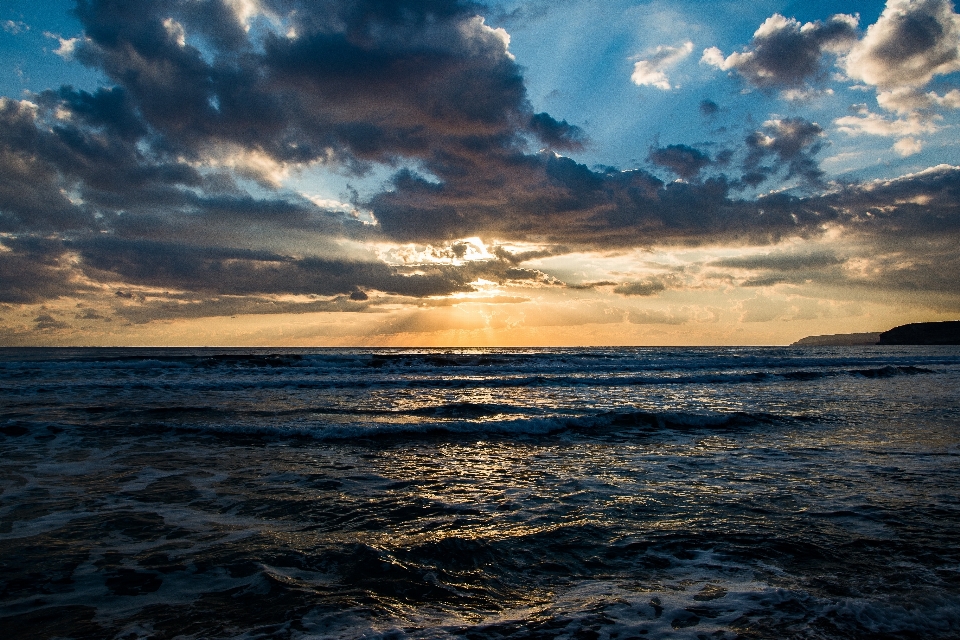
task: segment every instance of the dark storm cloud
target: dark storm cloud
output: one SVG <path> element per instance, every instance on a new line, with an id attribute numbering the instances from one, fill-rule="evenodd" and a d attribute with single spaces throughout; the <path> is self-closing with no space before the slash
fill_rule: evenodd
<path id="1" fill-rule="evenodd" d="M 812 282 L 824 285 L 867 287 L 879 292 L 899 292 L 903 295 L 931 292 L 945 298 L 936 305 L 955 310 L 957 305 L 946 298 L 960 294 L 960 279 L 955 277 L 960 265 L 956 250 L 960 237 L 960 168 L 942 165 L 918 173 L 895 179 L 842 186 L 830 194 L 800 199 L 778 197 L 779 205 L 788 208 L 805 208 L 825 212 L 825 217 L 842 226 L 845 243 L 839 246 L 838 252 L 790 253 L 779 252 L 713 261 L 706 266 L 747 271 L 750 277 L 740 283 L 744 286 L 767 286 L 783 283 L 802 284 Z M 760 201 L 773 204 L 772 196 Z"/>
<path id="2" fill-rule="evenodd" d="M 539 113 L 532 116 L 530 123 L 530 129 L 542 140 L 551 146 L 558 149 L 578 149 L 582 147 L 584 133 L 580 128 L 569 124 L 564 120 L 559 122 L 546 113 Z"/>
<path id="3" fill-rule="evenodd" d="M 74 205 L 63 192 L 70 184 L 64 180 L 58 165 L 60 145 L 55 133 L 42 131 L 36 124 L 36 107 L 28 103 L 0 98 L 0 210 L 0 231 L 10 232 L 28 228 L 46 231 L 87 227 L 92 224 L 92 215 Z"/>
<path id="4" fill-rule="evenodd" d="M 0 165 L 6 176 L 0 188 L 0 230 L 23 233 L 81 231 L 160 241 L 205 241 L 179 236 L 190 223 L 231 221 L 239 229 L 258 220 L 342 236 L 370 231 L 334 215 L 319 223 L 316 206 L 288 194 L 253 198 L 240 188 L 234 176 L 255 176 L 270 188 L 269 171 L 316 161 L 338 163 L 361 171 L 367 162 L 415 161 L 446 183 L 474 175 L 473 188 L 491 190 L 504 180 L 503 171 L 524 168 L 523 148 L 532 139 L 560 148 L 577 148 L 583 141 L 579 128 L 530 109 L 519 68 L 506 50 L 506 33 L 486 27 L 473 4 L 453 1 L 264 2 L 264 17 L 241 16 L 221 0 L 128 2 L 117 0 L 80 0 L 76 11 L 86 31 L 77 48 L 78 59 L 103 71 L 116 85 L 92 93 L 66 88 L 37 95 L 32 103 L 4 100 L 0 117 Z M 439 207 L 436 223 L 451 228 L 452 207 Z M 394 181 L 404 187 L 417 179 L 402 171 Z M 407 236 L 429 237 L 413 228 Z"/>
<path id="5" fill-rule="evenodd" d="M 743 164 L 744 174 L 743 181 L 753 187 L 785 169 L 786 178 L 799 178 L 809 186 L 817 186 L 824 174 L 814 157 L 825 146 L 824 131 L 819 125 L 801 118 L 788 118 L 780 120 L 773 120 L 764 124 L 763 128 L 748 135 L 745 141 L 748 152 Z"/>
<path id="6" fill-rule="evenodd" d="M 702 169 L 710 165 L 712 161 L 708 155 L 694 148 L 680 144 L 676 144 L 661 148 L 650 149 L 649 160 L 655 164 L 667 168 L 680 177 L 687 180 L 695 178 Z"/>
<path id="7" fill-rule="evenodd" d="M 527 99 L 522 71 L 507 51 L 506 34 L 484 25 L 477 5 L 453 0 L 263 1 L 264 16 L 241 16 L 222 0 L 80 0 L 76 11 L 86 31 L 77 46 L 77 59 L 105 73 L 113 85 L 91 93 L 67 87 L 31 96 L 29 102 L 0 99 L 0 227 L 6 251 L 0 252 L 0 302 L 36 302 L 81 291 L 88 280 L 193 292 L 252 298 L 251 306 L 218 304 L 225 309 L 280 309 L 266 298 L 273 294 L 339 296 L 353 305 L 371 304 L 373 291 L 416 298 L 468 291 L 478 277 L 497 282 L 556 283 L 540 272 L 518 267 L 525 261 L 571 251 L 653 246 L 659 244 L 773 243 L 784 238 L 817 236 L 826 225 L 842 225 L 879 241 L 892 232 L 902 238 L 958 237 L 957 170 L 943 169 L 884 183 L 838 186 L 829 195 L 802 197 L 780 193 L 746 201 L 735 194 L 778 176 L 817 186 L 823 177 L 815 158 L 825 143 L 820 125 L 798 118 L 769 121 L 745 140 L 736 170 L 729 150 L 710 155 L 682 144 L 651 150 L 650 160 L 689 182 L 666 182 L 646 170 L 593 169 L 552 151 L 582 146 L 585 132 L 546 113 L 535 113 Z M 844 17 L 803 28 L 787 20 L 765 24 L 749 50 L 724 60 L 760 87 L 795 87 L 820 75 L 822 52 L 847 46 L 855 25 Z M 332 239 L 451 243 L 471 236 L 533 242 L 547 249 L 514 253 L 498 246 L 491 261 L 403 268 L 369 260 L 294 256 L 266 240 L 298 239 L 301 231 Z M 361 172 L 375 163 L 396 168 L 387 189 L 355 203 L 372 211 L 379 225 L 365 225 L 278 187 L 276 176 L 315 163 Z M 621 283 L 623 295 L 643 295 L 649 283 Z M 719 106 L 704 100 L 701 113 L 715 115 Z M 175 312 L 154 302 L 148 307 L 161 315 Z M 704 178 L 706 167 L 730 172 Z"/>
<path id="8" fill-rule="evenodd" d="M 209 247 L 194 247 L 181 244 L 95 238 L 67 244 L 82 257 L 85 268 L 104 277 L 111 276 L 131 283 L 156 287 L 180 288 L 236 295 L 273 293 L 325 295 L 350 294 L 359 287 L 415 297 L 448 294 L 472 289 L 462 275 L 455 270 L 438 267 L 424 270 L 420 273 L 404 275 L 388 265 L 382 263 L 290 257 L 267 252 Z"/>
<path id="9" fill-rule="evenodd" d="M 883 180 L 850 186 L 836 193 L 820 198 L 825 203 L 844 212 L 849 227 L 853 230 L 889 236 L 887 241 L 895 243 L 910 238 L 924 237 L 940 239 L 960 237 L 960 168 L 947 165 L 941 165 L 921 172 L 890 180 Z"/>
<path id="10" fill-rule="evenodd" d="M 842 213 L 845 232 L 864 249 L 857 258 L 867 266 L 865 274 L 850 278 L 881 290 L 909 293 L 928 292 L 947 297 L 960 294 L 960 258 L 956 250 L 960 240 L 960 167 L 941 165 L 921 172 L 890 180 L 880 180 L 846 187 L 818 200 Z M 945 299 L 936 304 L 957 312 L 957 302 Z"/>
<path id="11" fill-rule="evenodd" d="M 720 176 L 694 186 L 668 185 L 644 171 L 594 170 L 548 151 L 530 155 L 524 144 L 531 136 L 557 147 L 573 147 L 583 139 L 580 129 L 529 108 L 519 68 L 507 52 L 503 35 L 484 25 L 473 6 L 455 2 L 263 3 L 271 15 L 247 28 L 222 2 L 161 0 L 137 3 L 85 0 L 77 6 L 87 37 L 77 56 L 107 73 L 118 86 L 91 94 L 66 88 L 39 96 L 39 114 L 20 115 L 15 125 L 27 132 L 6 146 L 48 169 L 42 196 L 48 199 L 29 210 L 13 205 L 4 209 L 3 221 L 9 229 L 38 230 L 41 217 L 61 212 L 49 227 L 65 229 L 71 215 L 92 231 L 171 244 L 192 221 L 230 221 L 242 228 L 260 219 L 297 228 L 316 223 L 316 206 L 284 196 L 250 198 L 224 169 L 197 170 L 204 158 L 215 166 L 226 155 L 243 165 L 243 152 L 263 154 L 276 163 L 402 161 L 418 161 L 424 175 L 405 168 L 394 176 L 392 188 L 363 203 L 373 210 L 386 237 L 408 241 L 451 240 L 477 234 L 569 244 L 631 246 L 681 238 L 694 242 L 714 232 L 723 237 L 776 237 L 796 231 L 796 215 L 775 221 L 769 207 L 761 220 L 758 206 L 729 198 L 731 180 Z M 655 152 L 652 158 L 684 177 L 696 177 L 709 158 L 692 148 L 674 145 Z M 813 153 L 790 155 L 788 136 L 780 136 L 774 147 L 755 147 L 757 157 L 788 162 L 791 174 L 811 171 L 801 163 Z M 332 217 L 317 229 L 336 236 L 372 232 Z M 178 238 L 207 245 L 212 237 Z M 63 195 L 74 191 L 74 203 Z"/>
<path id="12" fill-rule="evenodd" d="M 66 86 L 56 91 L 48 90 L 38 96 L 38 102 L 48 108 L 56 108 L 62 106 L 67 109 L 72 116 L 93 128 L 103 130 L 125 141 L 137 140 L 148 133 L 146 126 L 135 112 L 133 104 L 128 93 L 121 87 L 101 88 L 92 93 Z"/>
<path id="13" fill-rule="evenodd" d="M 370 202 L 388 236 L 409 241 L 461 235 L 464 229 L 485 228 L 483 211 L 532 187 L 538 200 L 550 199 L 549 208 L 575 209 L 591 199 L 584 189 L 599 188 L 601 179 L 565 158 L 546 163 L 549 184 L 535 184 L 538 175 L 527 179 L 518 174 L 541 168 L 539 157 L 526 155 L 524 148 L 532 138 L 555 148 L 578 148 L 584 137 L 579 128 L 530 109 L 520 69 L 506 50 L 506 34 L 487 27 L 477 15 L 477 5 L 452 1 L 268 2 L 262 4 L 271 15 L 246 33 L 229 11 L 212 23 L 210 16 L 223 4 L 213 0 L 130 3 L 84 0 L 77 9 L 89 40 L 78 47 L 78 58 L 107 72 L 155 135 L 154 148 L 178 156 L 202 160 L 242 149 L 265 154 L 278 163 L 337 162 L 359 170 L 368 162 L 416 161 L 433 177 L 428 180 L 406 169 L 394 176 L 395 189 Z M 267 24 L 271 21 L 284 23 L 279 31 Z"/>
<path id="14" fill-rule="evenodd" d="M 339 212 L 327 212 L 301 197 L 283 193 L 252 196 L 240 188 L 231 173 L 216 169 L 201 170 L 150 145 L 155 141 L 122 89 L 101 90 L 92 94 L 67 87 L 34 96 L 35 102 L 0 99 L 0 198 L 0 231 L 19 233 L 97 233 L 109 230 L 117 234 L 191 241 L 183 235 L 186 225 L 231 225 L 238 231 L 246 227 L 260 228 L 264 223 L 346 236 L 363 232 L 363 225 Z"/>
<path id="15" fill-rule="evenodd" d="M 814 200 L 807 201 L 780 195 L 749 201 L 733 198 L 730 193 L 738 183 L 719 175 L 697 183 L 665 182 L 645 171 L 593 170 L 572 160 L 547 152 L 534 156 L 520 155 L 496 158 L 462 179 L 436 183 L 409 173 L 399 176 L 391 189 L 364 203 L 374 212 L 385 235 L 406 241 L 441 242 L 474 235 L 489 236 L 583 248 L 632 247 L 667 243 L 700 244 L 707 242 L 772 242 L 787 236 L 816 234 L 823 223 L 836 220 L 839 212 Z M 792 136 L 788 131 L 782 140 L 773 139 L 757 158 L 768 158 L 773 165 L 761 167 L 770 175 L 784 166 L 798 173 L 814 150 L 806 142 L 794 151 L 790 139 L 806 135 L 805 128 Z"/>
<path id="16" fill-rule="evenodd" d="M 724 58 L 721 52 L 715 48 L 705 50 L 703 61 L 725 70 L 734 70 L 750 84 L 763 89 L 794 89 L 804 87 L 808 81 L 821 79 L 826 73 L 823 63 L 824 52 L 839 53 L 852 47 L 857 39 L 857 17 L 839 14 L 824 22 L 817 21 L 801 25 L 797 20 L 776 14 L 764 22 L 756 32 L 750 44 L 741 51 Z"/>
<path id="17" fill-rule="evenodd" d="M 196 189 L 210 189 L 215 183 L 187 164 L 152 154 L 138 147 L 143 130 L 136 117 L 124 104 L 123 91 L 100 91 L 93 95 L 65 88 L 58 92 L 46 92 L 36 97 L 37 103 L 0 99 L 0 164 L 5 178 L 0 183 L 0 224 L 5 231 L 69 231 L 102 229 L 102 218 L 118 210 L 133 210 L 147 206 L 176 206 L 184 203 Z"/>
<path id="18" fill-rule="evenodd" d="M 341 312 L 377 312 L 376 307 L 343 296 L 328 300 L 296 301 L 283 301 L 255 295 L 233 296 L 217 296 L 199 300 L 194 297 L 168 295 L 161 298 L 146 298 L 138 304 L 123 305 L 114 310 L 114 314 L 119 318 L 133 324 L 144 324 L 160 319 L 192 319 L 216 316 L 249 315 L 320 313 Z"/>
<path id="19" fill-rule="evenodd" d="M 0 303 L 33 303 L 68 295 L 84 288 L 71 282 L 71 270 L 63 262 L 64 252 L 62 245 L 56 241 L 30 237 L 21 239 L 15 238 L 3 238 L 0 242 Z"/>
<path id="20" fill-rule="evenodd" d="M 221 295 L 293 294 L 327 296 L 337 295 L 354 296 L 361 290 L 374 290 L 397 295 L 420 298 L 474 290 L 470 283 L 480 278 L 500 282 L 517 281 L 550 282 L 541 272 L 517 267 L 502 261 L 469 262 L 462 265 L 439 264 L 410 267 L 393 266 L 379 262 L 288 256 L 266 251 L 190 246 L 178 243 L 97 237 L 64 242 L 64 251 L 73 251 L 82 259 L 82 267 L 89 276 L 103 280 L 118 280 L 137 285 L 158 288 L 183 289 Z"/>
<path id="21" fill-rule="evenodd" d="M 429 157 L 438 149 L 466 152 L 475 144 L 509 146 L 521 134 L 543 135 L 548 143 L 573 144 L 577 129 L 530 110 L 520 69 L 507 52 L 503 34 L 484 25 L 472 4 L 453 1 L 262 2 L 270 17 L 259 21 L 248 35 L 236 16 L 217 0 L 128 2 L 83 0 L 77 9 L 89 39 L 77 48 L 78 59 L 99 68 L 129 92 L 143 116 L 177 150 L 201 156 L 218 145 L 231 144 L 260 150 L 277 160 L 291 162 L 337 159 L 343 162 L 389 161 L 397 157 Z M 270 29 L 270 20 L 282 22 L 284 33 Z"/>

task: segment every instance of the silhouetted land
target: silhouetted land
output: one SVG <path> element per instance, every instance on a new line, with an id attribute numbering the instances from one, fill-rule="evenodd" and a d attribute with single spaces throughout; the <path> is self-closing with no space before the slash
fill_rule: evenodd
<path id="1" fill-rule="evenodd" d="M 879 343 L 880 336 L 880 332 L 870 332 L 866 333 L 837 334 L 829 335 L 822 335 L 806 337 L 792 344 L 791 346 L 850 346 L 875 345 Z"/>
<path id="2" fill-rule="evenodd" d="M 875 345 L 960 345 L 960 321 L 947 321 L 941 322 L 915 323 L 899 326 L 884 332 L 874 332 L 809 336 L 795 342 L 790 346 L 852 346 Z"/>
<path id="3" fill-rule="evenodd" d="M 879 344 L 884 345 L 960 345 L 960 321 L 949 321 L 945 322 L 917 323 L 900 326 L 880 334 Z"/>

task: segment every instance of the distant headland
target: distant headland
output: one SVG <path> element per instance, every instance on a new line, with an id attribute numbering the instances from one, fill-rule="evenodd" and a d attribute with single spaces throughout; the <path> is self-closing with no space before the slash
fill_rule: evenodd
<path id="1" fill-rule="evenodd" d="M 899 326 L 884 332 L 873 332 L 809 336 L 791 344 L 790 346 L 851 346 L 874 345 L 960 345 L 960 320 L 939 322 L 914 323 Z"/>
<path id="2" fill-rule="evenodd" d="M 825 335 L 809 336 L 793 343 L 789 346 L 850 346 L 873 345 L 879 344 L 881 332 L 872 332 L 868 333 L 857 333 Z"/>

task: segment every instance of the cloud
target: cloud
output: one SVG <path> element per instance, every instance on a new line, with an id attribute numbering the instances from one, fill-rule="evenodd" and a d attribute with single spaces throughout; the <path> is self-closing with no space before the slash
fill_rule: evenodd
<path id="1" fill-rule="evenodd" d="M 834 283 L 842 279 L 841 270 L 847 259 L 828 251 L 802 252 L 778 250 L 773 252 L 720 259 L 709 262 L 706 266 L 721 269 L 733 269 L 744 273 L 733 278 L 733 282 L 745 287 L 767 287 L 785 283 L 796 284 L 815 282 L 819 284 Z"/>
<path id="2" fill-rule="evenodd" d="M 652 149 L 648 157 L 654 164 L 668 168 L 681 178 L 689 180 L 696 177 L 702 169 L 710 165 L 712 161 L 708 155 L 694 148 L 684 145 L 668 145 L 667 147 Z"/>
<path id="3" fill-rule="evenodd" d="M 57 319 L 49 313 L 42 313 L 34 319 L 36 329 L 40 331 L 45 331 L 69 328 L 70 325 Z"/>
<path id="4" fill-rule="evenodd" d="M 67 230 L 92 227 L 95 223 L 92 214 L 71 202 L 65 192 L 71 181 L 64 179 L 61 165 L 70 163 L 72 155 L 58 132 L 41 128 L 38 120 L 39 106 L 29 101 L 18 101 L 0 97 L 0 172 L 4 177 L 0 184 L 0 231 L 13 232 L 27 229 L 40 231 Z"/>
<path id="5" fill-rule="evenodd" d="M 744 162 L 744 180 L 747 184 L 756 185 L 785 168 L 787 178 L 800 178 L 806 185 L 815 185 L 819 183 L 824 173 L 813 157 L 824 147 L 824 130 L 816 123 L 800 118 L 773 119 L 765 122 L 763 128 L 748 135 L 746 139 L 748 154 Z M 760 164 L 767 161 L 773 162 L 767 165 Z"/>
<path id="6" fill-rule="evenodd" d="M 642 297 L 653 296 L 663 291 L 667 288 L 664 283 L 658 280 L 646 280 L 648 281 L 627 282 L 615 287 L 612 292 L 625 296 L 644 296 Z"/>
<path id="7" fill-rule="evenodd" d="M 807 269 L 817 269 L 842 264 L 843 260 L 831 253 L 788 253 L 780 251 L 776 252 L 745 256 L 719 259 L 709 263 L 713 266 L 752 270 L 764 270 L 791 271 Z"/>
<path id="8" fill-rule="evenodd" d="M 219 247 L 194 247 L 170 242 L 130 241 L 108 238 L 93 238 L 66 243 L 66 248 L 76 251 L 88 273 L 101 279 L 162 288 L 184 289 L 227 295 L 267 294 L 348 295 L 360 288 L 377 290 L 392 294 L 420 297 L 473 290 L 466 273 L 456 269 L 437 266 L 408 273 L 380 262 L 363 262 L 280 255 L 270 252 L 230 249 Z"/>
<path id="9" fill-rule="evenodd" d="M 7 20 L 2 23 L 4 31 L 16 35 L 30 30 L 30 26 L 21 21 Z"/>
<path id="10" fill-rule="evenodd" d="M 631 81 L 638 86 L 651 86 L 663 90 L 669 90 L 673 88 L 665 72 L 673 68 L 689 55 L 693 49 L 693 43 L 688 41 L 679 46 L 673 46 L 661 45 L 656 48 L 651 56 L 647 59 L 638 60 L 634 65 Z"/>
<path id="11" fill-rule="evenodd" d="M 917 88 L 925 86 L 935 77 L 960 70 L 960 17 L 953 11 L 953 3 L 948 0 L 888 0 L 886 7 L 877 22 L 869 27 L 865 37 L 846 55 L 845 66 L 848 76 L 885 90 L 904 88 Z"/>
<path id="12" fill-rule="evenodd" d="M 772 245 L 789 238 L 817 238 L 841 229 L 877 246 L 896 236 L 908 257 L 922 256 L 922 240 L 958 239 L 958 170 L 949 166 L 882 184 L 831 184 L 828 194 L 810 193 L 824 178 L 815 158 L 827 143 L 821 125 L 802 118 L 773 118 L 749 133 L 735 155 L 676 143 L 650 149 L 649 161 L 683 179 L 670 182 L 647 170 L 589 166 L 557 152 L 584 146 L 585 134 L 577 126 L 533 110 L 505 31 L 488 26 L 469 2 L 422 0 L 176 2 L 149 0 L 132 5 L 86 0 L 77 5 L 84 32 L 76 41 L 75 58 L 107 75 L 112 85 L 92 92 L 66 87 L 0 103 L 0 303 L 35 304 L 58 298 L 106 295 L 132 321 L 189 314 L 372 309 L 386 296 L 408 301 L 475 291 L 478 281 L 561 290 L 562 282 L 523 263 L 566 253 L 660 246 Z M 824 24 L 769 19 L 730 67 L 766 87 L 803 88 L 823 71 L 812 57 L 845 48 L 856 22 L 837 16 Z M 373 166 L 392 173 L 382 189 L 365 195 L 302 194 L 285 186 L 302 171 L 318 168 L 359 176 Z M 900 153 L 913 152 L 936 123 L 933 118 L 891 120 L 864 111 L 833 123 L 843 133 L 891 132 Z M 622 296 L 653 296 L 667 286 L 661 279 L 622 281 L 622 276 L 587 275 Z M 643 61 L 671 87 L 667 74 L 693 47 L 661 47 Z M 924 260 L 903 258 L 883 268 L 921 286 L 934 281 Z M 746 199 L 737 194 L 780 176 L 806 189 Z M 922 100 L 938 109 L 960 104 L 957 92 L 897 94 L 890 101 Z M 436 256 L 396 260 L 377 249 L 403 243 L 436 248 Z M 770 67 L 774 50 L 799 55 L 796 67 Z M 770 268 L 758 278 L 789 278 L 787 271 Z M 705 99 L 700 113 L 715 116 L 720 106 Z M 483 238 L 476 253 L 467 245 L 472 237 Z"/>
<path id="13" fill-rule="evenodd" d="M 483 23 L 470 5 L 453 2 L 374 2 L 304 4 L 260 2 L 257 15 L 273 15 L 283 28 L 248 29 L 235 9 L 214 1 L 174 5 L 147 1 L 128 11 L 92 0 L 77 7 L 86 31 L 75 52 L 79 59 L 104 71 L 117 85 L 91 93 L 67 88 L 38 95 L 35 105 L 6 100 L 0 110 L 0 149 L 12 167 L 0 223 L 9 232 L 108 234 L 121 241 L 241 249 L 265 226 L 366 240 L 444 242 L 479 235 L 568 246 L 633 246 L 665 241 L 699 242 L 711 232 L 721 237 L 762 237 L 794 232 L 794 217 L 775 218 L 767 212 L 757 227 L 758 205 L 728 199 L 733 181 L 721 176 L 693 185 L 667 184 L 645 171 L 594 170 L 549 150 L 531 155 L 528 142 L 570 149 L 582 144 L 583 132 L 575 126 L 529 109 L 520 68 L 509 54 L 506 34 Z M 401 166 L 384 191 L 352 204 L 370 212 L 377 225 L 363 225 L 340 207 L 325 210 L 314 202 L 282 191 L 282 175 L 319 163 L 360 171 L 370 162 Z M 688 179 L 697 176 L 709 158 L 691 147 L 674 144 L 653 152 L 651 160 Z M 251 196 L 240 180 L 257 179 L 268 190 Z M 690 47 L 683 45 L 656 58 L 668 62 Z M 785 158 L 785 150 L 773 145 L 773 158 Z"/>
<path id="14" fill-rule="evenodd" d="M 720 109 L 719 105 L 715 102 L 709 99 L 705 99 L 700 102 L 699 108 L 701 115 L 707 117 L 711 117 L 719 113 Z"/>
<path id="15" fill-rule="evenodd" d="M 52 33 L 46 32 L 44 35 L 50 38 L 58 40 L 59 44 L 58 48 L 53 51 L 54 54 L 67 61 L 73 60 L 79 38 L 64 38 Z"/>
<path id="16" fill-rule="evenodd" d="M 797 89 L 805 87 L 808 82 L 821 80 L 827 74 L 822 61 L 825 53 L 841 54 L 856 43 L 858 17 L 842 14 L 835 15 L 825 22 L 800 23 L 796 19 L 774 14 L 757 29 L 750 44 L 740 52 L 735 52 L 726 57 L 716 46 L 704 50 L 701 61 L 722 70 L 735 71 L 750 84 L 761 89 Z"/>
<path id="17" fill-rule="evenodd" d="M 919 141 L 912 138 L 903 138 L 902 140 L 898 140 L 893 144 L 893 149 L 903 157 L 911 156 L 920 152 L 923 151 L 923 144 Z"/>
<path id="18" fill-rule="evenodd" d="M 137 302 L 119 305 L 113 311 L 115 317 L 134 324 L 144 324 L 158 320 L 204 318 L 217 316 L 320 313 L 360 312 L 377 312 L 374 306 L 347 296 L 340 296 L 330 299 L 314 299 L 286 300 L 279 296 L 215 296 L 203 298 L 195 295 L 155 295 L 151 297 L 145 296 Z"/>
<path id="19" fill-rule="evenodd" d="M 944 164 L 918 172 L 887 180 L 879 180 L 849 186 L 835 193 L 823 196 L 821 202 L 844 210 L 847 214 L 846 225 L 849 229 L 878 234 L 889 234 L 891 238 L 900 239 L 907 237 L 941 238 L 954 237 L 960 228 L 960 168 Z"/>
<path id="20" fill-rule="evenodd" d="M 530 130 L 542 140 L 554 148 L 561 149 L 579 149 L 583 146 L 584 132 L 578 127 L 569 124 L 564 120 L 559 122 L 546 113 L 537 113 L 532 116 L 529 125 Z"/>
<path id="21" fill-rule="evenodd" d="M 80 4 L 77 12 L 88 36 L 76 49 L 78 60 L 98 68 L 126 89 L 139 112 L 173 149 L 189 158 L 203 159 L 223 148 L 245 147 L 281 163 L 331 163 L 354 167 L 366 162 L 391 162 L 401 157 L 429 160 L 436 154 L 474 155 L 479 147 L 510 147 L 518 134 L 544 135 L 549 143 L 573 140 L 576 129 L 530 112 L 521 74 L 508 48 L 509 38 L 503 30 L 489 27 L 469 3 L 365 0 L 354 2 L 234 2 L 230 7 L 211 1 L 173 5 L 155 0 L 138 3 L 136 9 L 119 10 L 110 3 L 92 0 Z M 283 31 L 248 29 L 251 15 L 274 15 L 285 27 Z"/>
<path id="22" fill-rule="evenodd" d="M 684 324 L 690 320 L 689 314 L 685 313 L 675 313 L 667 311 L 653 310 L 632 310 L 627 313 L 626 319 L 628 323 L 642 325 L 653 324 L 676 325 Z"/>
<path id="23" fill-rule="evenodd" d="M 474 283 L 481 279 L 496 283 L 553 284 L 553 279 L 534 269 L 525 269 L 497 259 L 454 264 L 389 265 L 382 262 L 286 255 L 262 250 L 247 250 L 216 246 L 194 246 L 169 240 L 164 242 L 101 236 L 66 240 L 4 239 L 0 249 L 0 271 L 4 286 L 0 291 L 0 302 L 27 303 L 99 290 L 94 283 L 125 283 L 125 287 L 117 291 L 117 297 L 135 299 L 129 289 L 144 288 L 157 291 L 196 292 L 204 297 L 292 295 L 309 296 L 343 296 L 361 302 L 373 291 L 412 298 L 419 298 L 475 291 Z"/>
<path id="24" fill-rule="evenodd" d="M 59 242 L 37 238 L 18 238 L 6 237 L 0 241 L 0 303 L 25 304 L 40 302 L 72 294 L 87 288 L 84 284 L 76 281 L 76 273 Z"/>
<path id="25" fill-rule="evenodd" d="M 849 135 L 858 135 L 865 134 L 879 136 L 898 137 L 913 136 L 925 133 L 936 133 L 939 128 L 929 119 L 917 116 L 901 119 L 889 119 L 875 113 L 868 113 L 860 116 L 846 116 L 836 119 L 834 123 L 838 130 Z"/>
<path id="26" fill-rule="evenodd" d="M 96 310 L 92 308 L 84 308 L 81 303 L 78 307 L 78 311 L 74 317 L 78 320 L 94 320 L 113 321 L 109 317 L 102 315 Z"/>
<path id="27" fill-rule="evenodd" d="M 666 183 L 644 170 L 593 170 L 570 159 L 547 152 L 532 156 L 490 157 L 488 164 L 466 177 L 437 184 L 411 172 L 396 176 L 391 189 L 363 204 L 374 212 L 384 234 L 403 242 L 442 242 L 470 236 L 498 237 L 515 241 L 588 248 L 643 246 L 674 242 L 697 244 L 704 242 L 741 241 L 751 237 L 765 241 L 780 234 L 805 233 L 805 212 L 777 212 L 768 205 L 730 199 L 733 184 L 723 175 L 696 183 Z M 782 156 L 796 172 L 811 170 L 806 164 L 818 145 L 814 142 L 790 156 L 789 134 L 784 139 L 761 150 L 760 157 L 771 154 L 776 166 Z"/>

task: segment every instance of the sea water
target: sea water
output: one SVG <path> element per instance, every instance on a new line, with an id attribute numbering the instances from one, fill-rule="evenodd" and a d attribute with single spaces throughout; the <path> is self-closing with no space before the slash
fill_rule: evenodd
<path id="1" fill-rule="evenodd" d="M 827 348 L 361 350 L 307 349 L 5 349 L 0 354 L 0 626 L 3 638 L 600 638 L 954 638 L 960 636 L 960 349 L 953 347 L 851 347 Z"/>

